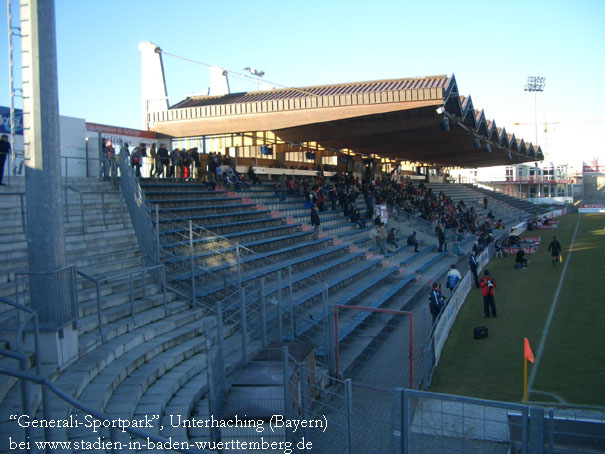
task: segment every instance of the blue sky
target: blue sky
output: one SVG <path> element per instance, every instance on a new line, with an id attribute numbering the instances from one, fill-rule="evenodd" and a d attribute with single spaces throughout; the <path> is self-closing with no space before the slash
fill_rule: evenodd
<path id="1" fill-rule="evenodd" d="M 484 1 L 315 1 L 235 1 L 175 0 L 171 2 L 152 0 L 105 1 L 56 0 L 59 100 L 61 114 L 83 118 L 87 121 L 141 128 L 139 41 L 152 41 L 168 52 L 240 72 L 246 65 L 266 72 L 266 79 L 288 87 L 443 74 L 455 74 L 461 94 L 471 94 L 475 107 L 484 109 L 488 117 L 527 140 L 534 142 L 534 97 L 523 90 L 528 75 L 546 76 L 545 92 L 538 94 L 539 143 L 559 162 L 605 156 L 603 137 L 605 114 L 602 109 L 605 70 L 605 0 L 488 2 Z M 210 83 L 206 67 L 165 56 L 164 64 L 171 103 L 176 103 L 189 93 L 205 91 Z M 7 62 L 6 8 L 0 8 L 0 61 Z M 8 70 L 0 71 L 0 105 L 8 105 Z M 231 91 L 254 91 L 255 81 L 230 78 Z M 552 122 L 543 134 L 543 121 Z M 530 125 L 513 127 L 514 121 Z"/>

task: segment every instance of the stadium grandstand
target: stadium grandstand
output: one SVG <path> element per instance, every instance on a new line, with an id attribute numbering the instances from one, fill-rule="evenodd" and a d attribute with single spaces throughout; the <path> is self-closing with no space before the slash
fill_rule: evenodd
<path id="1" fill-rule="evenodd" d="M 59 158 L 39 142 L 60 140 L 41 125 L 57 125 L 58 115 L 32 95 L 24 109 L 24 143 L 31 148 L 25 176 L 0 193 L 3 208 L 0 295 L 0 378 L 1 452 L 297 452 L 305 449 L 320 453 L 545 452 L 582 452 L 603 447 L 602 423 L 568 424 L 561 415 L 532 404 L 499 402 L 426 392 L 452 323 L 473 283 L 467 264 L 472 253 L 481 271 L 495 254 L 494 243 L 522 231 L 536 216 L 536 208 L 476 187 L 451 183 L 447 174 L 450 168 L 491 166 L 542 160 L 542 150 L 498 127 L 459 92 L 454 76 L 421 77 L 191 97 L 167 106 L 161 49 L 150 43 L 141 44 L 142 61 L 150 80 L 142 82 L 147 147 L 108 143 L 100 132 L 96 173 L 88 178 L 61 178 Z M 439 317 L 432 318 L 427 301 L 433 283 L 442 284 L 447 297 Z M 36 16 L 31 21 L 30 45 L 45 47 L 48 27 L 36 31 Z M 463 277 L 453 292 L 446 291 L 446 275 L 455 264 Z M 37 81 L 33 70 L 29 75 L 49 95 L 57 94 L 46 76 Z M 573 437 L 588 430 L 595 444 L 584 447 Z M 228 89 L 224 71 L 215 71 L 217 86 Z M 548 209 L 539 216 L 551 219 L 562 212 Z M 55 448 L 35 443 L 56 442 Z"/>

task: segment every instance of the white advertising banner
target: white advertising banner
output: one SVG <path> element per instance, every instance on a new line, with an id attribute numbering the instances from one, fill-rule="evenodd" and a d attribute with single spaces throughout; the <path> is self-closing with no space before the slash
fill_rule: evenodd
<path id="1" fill-rule="evenodd" d="M 439 361 L 440 355 L 446 340 L 460 310 L 465 301 L 473 283 L 473 278 L 469 270 L 464 276 L 457 286 L 448 303 L 444 309 L 434 331 L 435 368 Z"/>

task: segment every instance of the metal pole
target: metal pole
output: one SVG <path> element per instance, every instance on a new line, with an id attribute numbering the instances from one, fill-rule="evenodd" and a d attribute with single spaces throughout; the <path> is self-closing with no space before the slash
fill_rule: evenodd
<path id="1" fill-rule="evenodd" d="M 22 409 L 23 415 L 27 415 L 32 418 L 34 415 L 30 414 L 30 394 L 29 396 L 30 386 L 28 380 L 20 379 L 21 393 Z M 19 358 L 20 371 L 27 372 L 28 368 L 25 357 L 23 356 Z M 32 436 L 30 425 L 25 426 L 25 436 L 27 441 L 31 440 L 31 434 Z M 28 448 L 26 452 L 30 453 L 33 451 L 29 447 L 30 444 L 28 443 Z"/>
<path id="2" fill-rule="evenodd" d="M 132 272 L 129 274 L 130 294 L 130 301 L 131 317 L 134 324 L 136 324 L 135 318 L 134 299 L 133 277 L 133 276 Z"/>
<path id="3" fill-rule="evenodd" d="M 260 289 L 261 313 L 262 337 L 262 347 L 265 348 L 267 347 L 267 328 L 266 309 L 265 286 L 265 278 L 261 276 L 260 285 Z"/>
<path id="4" fill-rule="evenodd" d="M 160 255 L 161 246 L 160 245 L 160 236 L 159 215 L 159 206 L 155 203 L 154 208 L 155 227 L 156 243 L 156 261 L 160 261 L 161 256 Z"/>
<path id="5" fill-rule="evenodd" d="M 535 133 L 536 147 L 538 144 L 538 136 L 537 129 L 538 131 L 537 124 L 537 91 L 534 91 L 534 107 L 535 119 L 534 124 L 535 122 Z"/>
<path id="6" fill-rule="evenodd" d="M 328 359 L 331 356 L 330 351 L 329 328 L 329 319 L 330 319 L 328 303 L 328 287 L 326 283 L 324 283 L 324 288 L 322 293 L 323 315 L 323 323 L 324 345 L 328 354 Z"/>
<path id="7" fill-rule="evenodd" d="M 308 415 L 306 398 L 306 394 L 310 385 L 308 382 L 307 373 L 306 363 L 303 361 L 300 365 L 299 395 L 300 397 L 300 408 L 303 421 L 308 419 Z M 306 427 L 303 427 L 302 432 L 302 437 L 305 438 L 307 437 Z"/>
<path id="8" fill-rule="evenodd" d="M 345 388 L 346 410 L 347 423 L 346 432 L 346 453 L 351 454 L 352 452 L 352 427 L 353 405 L 352 401 L 353 397 L 352 388 L 352 379 L 345 379 Z"/>
<path id="9" fill-rule="evenodd" d="M 214 379 L 216 371 L 215 372 L 211 356 L 211 342 L 208 336 L 210 335 L 211 329 L 209 318 L 204 318 L 205 331 L 206 358 L 208 393 L 208 411 L 210 415 L 214 414 L 217 406 L 217 391 L 215 388 L 215 381 Z M 210 439 L 213 441 L 218 439 L 217 429 L 211 425 L 210 430 Z"/>
<path id="10" fill-rule="evenodd" d="M 123 197 L 121 189 L 118 191 L 119 195 L 120 213 L 122 221 L 123 226 L 125 226 L 126 220 L 125 222 L 124 210 L 124 206 Z"/>
<path id="11" fill-rule="evenodd" d="M 409 321 L 409 356 L 410 378 L 410 389 L 414 389 L 414 344 L 413 321 L 413 313 L 408 313 Z"/>
<path id="12" fill-rule="evenodd" d="M 284 410 L 283 412 L 285 420 L 289 420 L 291 411 L 290 410 L 291 401 L 290 396 L 290 388 L 291 380 L 289 368 L 289 359 L 288 346 L 283 346 L 282 349 L 283 375 L 283 381 L 284 403 Z M 285 436 L 286 440 L 289 440 L 288 430 L 286 427 L 285 432 Z"/>
<path id="13" fill-rule="evenodd" d="M 241 320 L 242 342 L 242 351 L 243 361 L 247 361 L 248 356 L 247 353 L 247 345 L 248 341 L 247 330 L 247 325 L 246 302 L 246 289 L 242 287 L 240 294 L 241 302 L 240 300 Z"/>
<path id="14" fill-rule="evenodd" d="M 24 198 L 25 194 L 21 193 L 19 194 L 20 200 L 21 214 L 22 228 L 22 232 L 25 233 L 26 231 L 26 220 L 25 209 Z"/>
<path id="15" fill-rule="evenodd" d="M 293 296 L 292 272 L 291 264 L 288 268 L 289 290 L 289 298 L 290 320 L 290 340 L 293 341 L 295 340 L 295 316 Z"/>
<path id="16" fill-rule="evenodd" d="M 278 270 L 277 274 L 278 280 L 278 302 L 277 306 L 278 312 L 278 329 L 279 341 L 283 341 L 283 330 L 282 307 L 282 293 L 281 286 L 282 288 L 281 270 Z"/>
<path id="17" fill-rule="evenodd" d="M 65 203 L 64 201 L 65 213 L 65 222 L 68 223 L 69 223 L 69 212 L 68 193 L 68 186 L 65 186 L 64 191 L 64 195 Z"/>
<path id="18" fill-rule="evenodd" d="M 142 298 L 145 299 L 146 299 L 146 287 L 145 274 L 145 270 L 142 270 L 141 272 L 141 276 L 142 294 Z"/>
<path id="19" fill-rule="evenodd" d="M 102 316 L 101 298 L 100 293 L 100 285 L 99 280 L 95 281 L 96 287 L 97 304 L 98 320 L 99 332 L 103 343 L 106 341 L 103 327 Z"/>
<path id="20" fill-rule="evenodd" d="M 411 436 L 411 432 L 410 428 L 411 424 L 411 418 L 409 400 L 409 396 L 408 392 L 404 389 L 397 389 L 401 397 L 401 410 L 400 408 L 402 424 L 401 431 L 402 432 L 401 441 L 402 445 L 401 450 L 402 454 L 407 454 L 411 453 L 411 448 L 410 444 Z"/>
<path id="21" fill-rule="evenodd" d="M 166 268 L 164 264 L 162 267 L 162 273 L 161 282 L 163 294 L 163 304 L 165 315 L 166 318 L 168 316 L 167 312 L 167 308 L 166 287 Z"/>
<path id="22" fill-rule="evenodd" d="M 193 243 L 193 235 L 192 220 L 189 220 L 189 235 L 190 269 L 191 293 L 191 304 L 195 309 L 196 303 L 196 290 L 195 285 L 194 266 Z"/>
<path id="23" fill-rule="evenodd" d="M 102 210 L 103 224 L 105 229 L 107 226 L 105 208 L 105 193 L 103 192 L 101 192 Z"/>
<path id="24" fill-rule="evenodd" d="M 236 255 L 237 263 L 238 283 L 238 289 L 241 290 L 242 288 L 241 264 L 240 251 L 240 247 L 239 242 L 236 242 Z"/>
<path id="25" fill-rule="evenodd" d="M 218 349 L 221 367 L 223 368 L 221 371 L 221 380 L 225 379 L 224 378 L 224 335 L 223 328 L 222 305 L 220 300 L 216 302 L 217 314 L 217 339 Z"/>
<path id="26" fill-rule="evenodd" d="M 80 213 L 82 229 L 83 233 L 85 233 L 85 218 L 84 211 L 83 196 L 82 192 L 79 192 L 80 208 Z"/>

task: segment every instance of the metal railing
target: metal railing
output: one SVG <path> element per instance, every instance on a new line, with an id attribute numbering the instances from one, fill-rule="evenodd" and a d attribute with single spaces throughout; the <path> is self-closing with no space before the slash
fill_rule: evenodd
<path id="1" fill-rule="evenodd" d="M 126 424 L 119 425 L 119 420 L 103 413 L 88 406 L 64 392 L 56 386 L 49 380 L 39 374 L 32 374 L 25 372 L 4 367 L 0 367 L 0 374 L 14 377 L 24 381 L 36 383 L 42 386 L 42 390 L 48 389 L 58 397 L 72 406 L 89 415 L 101 423 L 101 427 L 105 423 L 110 423 L 105 426 L 109 428 L 111 446 L 108 442 L 104 443 L 109 447 L 111 453 L 119 454 L 129 447 L 130 443 L 122 442 L 118 441 L 118 433 L 121 431 L 126 432 L 134 438 L 139 438 L 144 440 L 145 446 L 149 446 L 149 440 L 155 444 L 159 443 L 163 446 L 170 446 L 170 450 L 185 454 L 213 454 L 213 451 L 187 449 L 181 448 L 182 444 L 171 439 L 166 438 L 131 427 Z M 43 413 L 46 421 L 52 420 L 48 414 L 50 410 L 49 404 L 43 402 Z M 45 442 L 52 442 L 52 433 L 49 429 L 45 429 Z M 51 447 L 46 444 L 46 451 L 50 452 Z M 29 424 L 25 430 L 30 431 Z M 31 447 L 27 452 L 32 452 Z M 31 438 L 26 438 L 26 440 L 31 440 Z M 32 440 L 30 444 L 35 444 Z"/>
<path id="2" fill-rule="evenodd" d="M 4 192 L 0 193 L 0 197 L 12 197 L 17 196 L 19 197 L 20 211 L 15 213 L 15 225 L 18 221 L 16 220 L 20 218 L 21 227 L 20 231 L 15 228 L 14 233 L 25 233 L 26 229 L 26 224 L 25 201 L 25 192 L 16 192 Z M 9 214 L 14 214 L 7 212 L 6 207 L 3 212 L 3 218 L 7 219 Z"/>
<path id="3" fill-rule="evenodd" d="M 93 277 L 81 271 L 75 271 L 78 275 L 94 284 L 96 291 L 97 321 L 100 336 L 103 343 L 107 340 L 104 330 L 102 313 L 103 309 L 101 294 L 101 284 L 104 283 L 114 284 L 118 281 L 128 278 L 129 286 L 129 294 L 130 316 L 134 324 L 136 324 L 135 298 L 134 293 L 134 275 L 141 274 L 141 281 L 142 297 L 144 300 L 147 296 L 146 287 L 146 273 L 158 270 L 160 274 L 159 280 L 163 296 L 163 305 L 165 317 L 168 315 L 166 297 L 166 280 L 165 267 L 162 263 L 158 265 L 144 267 L 100 278 Z"/>
<path id="4" fill-rule="evenodd" d="M 297 320 L 303 317 L 293 303 L 293 289 L 304 282 L 311 287 L 326 287 L 323 280 L 301 275 L 293 266 L 284 265 L 277 261 L 192 222 L 189 218 L 175 215 L 168 210 L 160 210 L 156 204 L 153 208 L 142 208 L 147 212 L 153 212 L 153 224 L 160 261 L 166 264 L 169 284 L 174 291 L 191 300 L 192 307 L 203 307 L 209 310 L 209 315 L 220 316 L 221 322 L 232 331 L 236 326 L 242 337 L 242 355 L 246 357 L 253 353 L 251 345 L 264 345 L 274 340 L 295 339 Z M 125 172 L 127 178 L 132 177 L 138 183 L 131 172 Z"/>
<path id="5" fill-rule="evenodd" d="M 138 243 L 143 257 L 151 260 L 155 263 L 160 263 L 159 251 L 161 247 L 157 243 L 157 237 L 153 227 L 151 214 L 143 192 L 126 159 L 118 159 L 117 164 L 119 168 L 120 174 L 119 184 L 121 189 L 121 193 L 126 203 L 134 229 L 136 233 Z"/>
<path id="6" fill-rule="evenodd" d="M 0 297 L 0 302 L 15 308 L 17 322 L 15 332 L 15 346 L 17 351 L 6 349 L 0 350 L 0 355 L 18 360 L 20 371 L 24 373 L 29 369 L 28 360 L 28 356 L 25 352 L 22 343 L 22 338 L 25 328 L 30 320 L 33 320 L 34 350 L 34 365 L 36 374 L 41 377 L 41 367 L 39 353 L 40 349 L 39 332 L 40 333 L 38 315 L 36 311 L 30 308 L 14 302 L 6 298 Z M 23 414 L 28 415 L 32 413 L 31 403 L 32 397 L 29 382 L 22 380 L 20 382 L 21 401 Z M 49 418 L 48 406 L 46 393 L 42 389 L 42 400 L 45 407 L 44 418 Z M 31 436 L 31 429 L 28 425 L 25 429 L 26 440 L 29 440 Z M 45 436 L 50 436 L 50 432 L 49 428 L 45 428 Z M 21 311 L 27 314 L 23 320 L 21 320 Z"/>
<path id="7" fill-rule="evenodd" d="M 77 326 L 78 312 L 78 298 L 76 274 L 76 265 L 68 266 L 50 272 L 41 272 L 19 271 L 15 272 L 15 283 L 16 303 L 21 305 L 20 298 L 21 293 L 20 288 L 25 289 L 26 285 L 20 286 L 22 278 L 35 276 L 37 278 L 47 278 L 46 284 L 50 293 L 58 297 L 54 305 L 45 304 L 38 308 L 38 317 L 43 320 L 42 330 L 52 330 L 63 327 L 68 323 L 74 322 Z"/>

